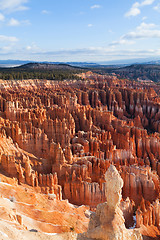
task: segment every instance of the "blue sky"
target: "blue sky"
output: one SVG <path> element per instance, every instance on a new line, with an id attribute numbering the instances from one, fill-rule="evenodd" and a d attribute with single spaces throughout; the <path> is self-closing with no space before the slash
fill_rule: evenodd
<path id="1" fill-rule="evenodd" d="M 160 58 L 160 0 L 139 0 L 137 1 L 131 0 L 44 0 L 0 0 L 0 59 L 16 59 L 42 61 L 88 61 L 92 62 L 139 58 Z"/>

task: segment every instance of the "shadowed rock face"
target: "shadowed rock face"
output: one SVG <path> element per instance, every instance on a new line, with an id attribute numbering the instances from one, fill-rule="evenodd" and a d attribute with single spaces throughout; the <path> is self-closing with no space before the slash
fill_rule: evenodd
<path id="1" fill-rule="evenodd" d="M 125 228 L 123 214 L 119 207 L 120 202 L 122 198 L 121 192 L 123 185 L 123 181 L 115 167 L 112 164 L 107 171 L 105 175 L 106 185 L 106 196 L 107 202 L 98 205 L 96 211 L 96 212 L 91 215 L 89 224 L 88 229 L 86 233 L 80 235 L 78 239 L 82 239 L 80 240 L 86 239 L 113 240 L 134 240 L 132 239 L 142 240 L 142 237 L 138 230 L 128 230 Z"/>

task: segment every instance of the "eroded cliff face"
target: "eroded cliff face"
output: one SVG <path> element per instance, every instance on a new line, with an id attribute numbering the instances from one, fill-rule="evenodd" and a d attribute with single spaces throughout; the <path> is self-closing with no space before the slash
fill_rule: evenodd
<path id="1" fill-rule="evenodd" d="M 160 157 L 160 100 L 159 96 L 160 90 L 158 85 L 152 83 L 152 87 L 146 84 L 124 80 L 117 79 L 116 76 L 101 76 L 90 72 L 81 75 L 85 80 L 59 82 L 46 80 L 0 81 L 0 159 L 1 169 L 5 175 L 12 177 L 18 184 L 30 186 L 33 190 L 41 194 L 53 194 L 56 200 L 67 199 L 72 203 L 78 205 L 89 205 L 91 209 L 95 209 L 98 204 L 106 201 L 106 190 L 105 173 L 111 164 L 115 165 L 124 182 L 122 193 L 123 200 L 129 198 L 131 202 L 134 201 L 136 210 L 140 210 L 139 216 L 144 215 L 141 206 L 142 199 L 149 202 L 154 205 L 155 200 L 159 198 Z M 160 227 L 154 221 L 152 221 L 155 227 Z M 156 218 L 160 219 L 159 214 Z M 145 223 L 140 220 L 139 223 Z"/>

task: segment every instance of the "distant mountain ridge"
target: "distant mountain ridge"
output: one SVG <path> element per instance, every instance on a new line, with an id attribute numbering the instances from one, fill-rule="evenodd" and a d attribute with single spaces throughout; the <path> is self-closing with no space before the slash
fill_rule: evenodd
<path id="1" fill-rule="evenodd" d="M 33 63 L 29 63 L 22 65 L 18 67 L 15 68 L 24 69 L 40 70 L 42 69 L 45 70 L 43 69 L 50 70 L 58 69 L 61 70 L 59 69 L 68 70 L 78 69 L 80 68 L 76 66 L 72 66 L 68 64 L 60 63 L 55 64 L 49 63 L 39 63 L 35 62 Z"/>
<path id="2" fill-rule="evenodd" d="M 143 59 L 137 60 L 139 59 L 127 60 L 107 61 L 99 62 L 60 62 L 44 61 L 40 62 L 40 61 L 20 60 L 13 60 L 9 59 L 7 60 L 0 60 L 0 67 L 12 67 L 24 65 L 30 63 L 48 64 L 53 64 L 58 65 L 63 64 L 78 67 L 89 67 L 87 68 L 93 67 L 98 68 L 96 67 L 105 66 L 118 66 L 120 67 L 127 66 L 135 64 L 149 64 L 160 65 L 160 60 L 153 60 L 149 61 L 148 59 Z"/>
<path id="3" fill-rule="evenodd" d="M 141 79 L 144 80 L 151 80 L 155 82 L 160 82 L 160 62 L 158 59 L 154 65 L 154 61 L 148 63 L 144 63 L 128 65 L 102 65 L 94 63 L 78 63 L 73 66 L 66 63 L 53 63 L 45 62 L 41 63 L 37 62 L 32 62 L 26 63 L 22 65 L 12 67 L 8 67 L 0 66 L 0 74 L 3 79 L 12 79 L 10 78 L 16 79 L 18 78 L 23 79 L 32 78 L 57 79 L 59 80 L 64 79 L 70 79 L 74 78 L 74 74 L 80 71 L 87 71 L 89 70 L 101 74 L 110 74 L 114 73 L 121 78 L 127 78 L 133 80 Z"/>
<path id="4" fill-rule="evenodd" d="M 69 65 L 77 67 L 81 67 L 92 66 L 97 65 L 95 66 L 99 65 L 98 63 L 82 62 L 56 62 L 44 61 L 40 62 L 36 61 L 23 60 L 25 61 L 17 60 L 0 60 L 0 67 L 10 67 L 19 66 L 27 64 L 34 64 L 32 63 L 39 64 L 48 64 L 61 65 L 65 64 L 63 65 Z"/>
<path id="5" fill-rule="evenodd" d="M 159 82 L 160 80 L 160 64 L 133 64 L 128 66 L 122 67 L 116 67 L 118 66 L 112 67 L 107 67 L 109 66 L 99 68 L 97 71 L 98 72 L 102 74 L 108 73 L 109 74 L 115 73 L 116 74 L 121 78 L 127 78 L 133 80 L 141 79 L 144 80 L 151 80 L 155 82 Z"/>
<path id="6" fill-rule="evenodd" d="M 41 63 L 37 63 L 33 62 L 35 63 L 30 63 L 24 64 L 19 66 L 9 67 L 0 66 L 0 79 L 7 80 L 17 80 L 38 79 L 57 80 L 75 79 L 79 79 L 79 77 L 77 74 L 83 72 L 81 71 L 86 71 L 82 68 L 75 66 L 71 66 L 67 64 L 57 64 Z"/>

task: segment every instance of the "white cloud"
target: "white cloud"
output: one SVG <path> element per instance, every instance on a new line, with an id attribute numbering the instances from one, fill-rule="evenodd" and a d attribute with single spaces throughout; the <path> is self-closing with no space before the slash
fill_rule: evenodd
<path id="1" fill-rule="evenodd" d="M 158 27 L 154 24 L 153 23 L 147 24 L 143 22 L 135 29 L 137 30 L 133 31 L 132 31 L 123 36 L 124 39 L 136 39 L 153 38 L 160 38 L 160 30 L 155 27 Z"/>
<path id="2" fill-rule="evenodd" d="M 89 48 L 79 49 L 72 49 L 55 51 L 46 52 L 48 51 L 35 52 L 32 56 L 32 57 L 46 59 L 55 59 L 59 61 L 74 61 L 75 59 L 80 61 L 84 61 L 84 59 L 94 61 L 98 60 L 99 61 L 107 60 L 112 61 L 110 60 L 124 59 L 141 58 L 153 56 L 160 56 L 160 49 L 155 49 L 157 50 L 151 49 L 135 50 L 131 49 L 123 50 L 125 49 L 119 50 L 115 49 L 111 47 L 107 48 L 99 47 L 87 47 Z"/>
<path id="3" fill-rule="evenodd" d="M 16 42 L 19 40 L 15 37 L 11 36 L 0 35 L 0 42 Z"/>
<path id="4" fill-rule="evenodd" d="M 39 49 L 33 49 L 33 44 L 32 44 L 25 48 L 20 48 L 18 45 L 13 47 L 12 43 L 8 46 L 0 47 L 0 56 L 4 58 L 9 59 L 7 58 L 13 59 L 17 58 L 25 60 L 28 59 L 32 61 L 34 60 L 45 61 L 43 60 L 50 61 L 76 61 L 86 61 L 93 61 L 91 62 L 100 61 L 107 61 L 127 59 L 134 59 L 150 57 L 156 57 L 154 56 L 160 57 L 160 49 L 125 49 L 117 50 L 116 48 L 109 46 L 108 48 L 102 47 L 91 47 L 79 49 L 66 49 L 54 51 L 47 51 Z"/>
<path id="5" fill-rule="evenodd" d="M 19 26 L 20 24 L 20 23 L 17 19 L 11 18 L 8 24 L 10 26 Z"/>
<path id="6" fill-rule="evenodd" d="M 134 41 L 134 40 L 139 39 L 145 39 L 156 38 L 160 38 L 160 29 L 157 29 L 157 25 L 156 25 L 153 23 L 147 23 L 143 22 L 133 31 L 131 31 L 124 35 L 122 35 L 118 41 L 115 41 L 110 44 L 111 46 L 122 45 L 128 45 L 136 43 Z"/>
<path id="7" fill-rule="evenodd" d="M 4 21 L 5 19 L 4 15 L 1 13 L 0 14 L 0 21 Z"/>
<path id="8" fill-rule="evenodd" d="M 22 11 L 27 9 L 29 8 L 24 5 L 29 1 L 27 0 L 0 0 L 0 9 L 3 11 L 11 12 L 18 11 Z"/>
<path id="9" fill-rule="evenodd" d="M 140 9 L 136 7 L 132 7 L 125 15 L 125 17 L 136 16 L 140 14 L 141 13 Z"/>
<path id="10" fill-rule="evenodd" d="M 121 36 L 120 40 L 116 41 L 114 41 L 110 44 L 111 46 L 122 45 L 131 45 L 135 43 L 134 41 L 126 39 L 122 37 Z"/>
<path id="11" fill-rule="evenodd" d="M 145 30 L 154 28 L 157 26 L 153 23 L 148 23 L 148 24 L 144 22 L 142 22 L 139 26 L 138 25 L 136 29 L 140 31 L 141 31 Z"/>
<path id="12" fill-rule="evenodd" d="M 142 21 L 146 20 L 147 18 L 145 15 L 142 19 Z"/>
<path id="13" fill-rule="evenodd" d="M 140 2 L 135 2 L 132 6 L 130 10 L 125 14 L 125 17 L 130 17 L 139 15 L 141 12 L 140 8 L 144 7 L 145 6 L 151 5 L 153 4 L 155 0 L 144 0 L 143 2 L 139 3 Z"/>
<path id="14" fill-rule="evenodd" d="M 32 42 L 30 45 L 26 46 L 25 50 L 27 50 L 27 52 L 34 53 L 38 52 L 42 52 L 42 51 L 37 45 L 35 42 Z"/>
<path id="15" fill-rule="evenodd" d="M 141 6 L 144 6 L 153 4 L 155 0 L 144 0 L 141 4 Z"/>
<path id="16" fill-rule="evenodd" d="M 88 27 L 92 27 L 94 25 L 92 24 L 88 24 Z"/>
<path id="17" fill-rule="evenodd" d="M 32 47 L 28 45 L 26 48 L 26 50 L 30 51 L 32 48 Z"/>
<path id="18" fill-rule="evenodd" d="M 29 8 L 25 5 L 25 4 L 29 2 L 29 0 L 0 0 L 0 9 L 2 13 L 0 13 L 0 21 L 3 22 L 1 21 L 5 22 L 6 25 L 11 26 L 28 25 L 30 25 L 30 21 L 28 20 L 24 20 L 20 21 L 14 18 L 13 17 L 9 19 L 5 18 L 4 14 L 11 14 L 12 12 L 25 10 Z"/>
<path id="19" fill-rule="evenodd" d="M 45 14 L 49 14 L 51 13 L 47 10 L 42 10 L 42 12 L 40 13 Z"/>
<path id="20" fill-rule="evenodd" d="M 24 20 L 20 21 L 14 18 L 11 18 L 8 23 L 8 26 L 12 26 L 12 27 L 16 26 L 25 25 L 30 25 L 31 24 L 29 20 Z"/>
<path id="21" fill-rule="evenodd" d="M 99 5 L 94 5 L 89 8 L 93 9 L 97 9 L 102 7 Z"/>

